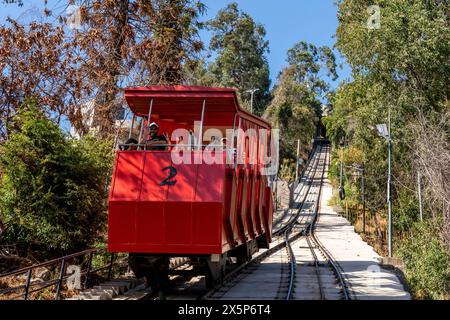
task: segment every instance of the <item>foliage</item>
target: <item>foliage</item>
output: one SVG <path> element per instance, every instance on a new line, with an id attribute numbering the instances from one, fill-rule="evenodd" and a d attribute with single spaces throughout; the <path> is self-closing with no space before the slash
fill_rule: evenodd
<path id="1" fill-rule="evenodd" d="M 245 103 L 246 106 L 250 111 L 251 97 L 247 90 L 256 89 L 260 89 L 254 93 L 254 102 L 253 109 L 255 114 L 262 114 L 269 102 L 270 98 L 270 87 L 269 68 L 266 56 L 268 52 L 268 43 L 265 39 L 266 32 L 264 28 L 261 24 L 257 24 L 250 15 L 240 10 L 236 3 L 231 3 L 226 8 L 219 11 L 216 17 L 207 23 L 208 29 L 212 31 L 213 35 L 209 47 L 212 52 L 217 55 L 216 59 L 208 65 L 207 69 L 200 78 L 200 82 L 207 85 L 238 88 L 241 98 Z"/>
<path id="2" fill-rule="evenodd" d="M 450 290 L 449 286 L 450 280 L 450 268 L 448 263 L 450 256 L 446 247 L 439 237 L 436 227 L 428 223 L 415 223 L 411 230 L 411 235 L 398 246 L 399 254 L 405 264 L 405 274 L 408 282 L 416 298 L 423 299 L 450 299 Z"/>
<path id="3" fill-rule="evenodd" d="M 23 1 L 21 0 L 2 0 L 3 3 L 8 4 L 16 3 L 19 6 L 23 6 Z"/>
<path id="4" fill-rule="evenodd" d="M 393 150 L 392 158 L 393 212 L 394 234 L 401 238 L 412 233 L 416 242 L 402 242 L 398 248 L 398 254 L 406 259 L 410 282 L 420 296 L 436 298 L 442 290 L 432 286 L 432 281 L 438 285 L 448 280 L 443 273 L 434 268 L 428 275 L 427 262 L 433 267 L 438 258 L 443 267 L 442 249 L 450 249 L 450 226 L 447 182 L 449 178 L 448 162 L 450 158 L 448 120 L 450 88 L 450 62 L 448 58 L 450 51 L 450 28 L 447 4 L 443 2 L 415 0 L 410 1 L 396 0 L 381 0 L 376 3 L 380 8 L 381 20 L 380 29 L 368 28 L 369 15 L 367 8 L 375 3 L 368 0 L 339 0 L 338 9 L 337 47 L 352 67 L 353 79 L 340 85 L 333 97 L 333 111 L 324 121 L 331 140 L 336 146 L 344 138 L 346 147 L 361 149 L 366 166 L 366 191 L 367 207 L 378 214 L 386 211 L 387 152 L 387 142 L 369 127 L 387 122 L 390 115 Z M 417 171 L 422 173 L 425 224 L 433 227 L 418 227 Z M 358 185 L 356 181 L 347 183 Z"/>
<path id="5" fill-rule="evenodd" d="M 45 9 L 41 22 L 33 22 L 28 25 L 22 25 L 16 21 L 8 19 L 8 24 L 0 28 L 0 87 L 5 88 L 0 93 L 0 134 L 7 139 L 6 127 L 26 97 L 36 97 L 41 108 L 67 117 L 80 135 L 86 134 L 89 130 L 89 123 L 98 128 L 97 135 L 107 137 L 115 131 L 115 120 L 121 112 L 124 102 L 121 88 L 134 85 L 179 84 L 185 80 L 185 70 L 195 68 L 198 53 L 203 49 L 203 44 L 198 38 L 198 29 L 203 27 L 197 18 L 204 12 L 204 6 L 200 1 L 178 0 L 130 0 L 110 1 L 91 0 L 87 1 L 68 1 L 61 12 L 66 12 L 67 6 L 74 4 L 79 4 L 80 20 L 79 28 L 71 30 L 67 27 L 67 15 L 63 13 L 53 15 L 51 10 Z M 93 103 L 95 107 L 92 114 L 83 115 L 86 103 Z"/>
<path id="6" fill-rule="evenodd" d="M 112 164 L 111 142 L 98 140 L 91 136 L 87 136 L 82 140 L 76 141 L 65 138 L 57 125 L 48 120 L 35 104 L 29 102 L 15 117 L 9 140 L 0 145 L 0 218 L 5 226 L 2 238 L 5 243 L 18 243 L 32 249 L 42 250 L 53 255 L 59 255 L 87 248 L 96 240 L 105 223 L 108 188 L 108 180 Z"/>
<path id="7" fill-rule="evenodd" d="M 63 29 L 47 23 L 32 22 L 28 26 L 24 26 L 15 21 L 8 18 L 9 26 L 0 26 L 0 85 L 1 89 L 0 94 L 0 141 L 8 138 L 7 128 L 13 117 L 19 110 L 26 97 L 34 97 L 38 102 L 40 106 L 45 106 L 45 110 L 60 114 L 68 112 L 68 107 L 65 102 L 70 99 L 79 100 L 82 94 L 80 78 L 76 75 L 74 66 L 70 62 L 70 56 L 65 54 L 71 49 L 69 44 L 64 42 L 65 33 Z"/>
<path id="8" fill-rule="evenodd" d="M 410 103 L 414 101 L 419 104 L 421 108 L 438 110 L 443 97 L 448 97 L 450 91 L 449 82 L 450 64 L 447 58 L 450 52 L 449 46 L 450 40 L 449 20 L 447 4 L 417 0 L 410 1 L 398 0 L 386 0 L 378 1 L 381 12 L 381 29 L 367 29 L 368 14 L 367 9 L 374 2 L 367 0 L 340 0 L 339 5 L 339 26 L 337 32 L 337 46 L 347 59 L 355 74 L 367 76 L 368 80 L 376 81 L 384 91 L 391 90 L 392 95 L 387 98 L 396 98 L 396 102 Z M 399 108 L 408 106 L 399 104 Z"/>
<path id="9" fill-rule="evenodd" d="M 204 11 L 204 6 L 200 1 L 178 0 L 153 0 L 149 1 L 137 0 L 105 1 L 92 0 L 81 3 L 81 31 L 74 32 L 71 42 L 79 51 L 78 59 L 83 58 L 79 69 L 94 89 L 88 98 L 95 99 L 96 107 L 96 114 L 94 125 L 100 126 L 100 134 L 110 132 L 115 119 L 121 111 L 123 102 L 119 89 L 131 85 L 181 84 L 185 77 L 184 68 L 195 68 L 196 54 L 203 49 L 203 44 L 198 38 L 198 30 L 202 25 L 197 19 Z M 81 110 L 76 108 L 69 113 L 69 117 L 79 131 L 86 133 L 88 129 L 76 120 L 81 118 Z"/>
<path id="10" fill-rule="evenodd" d="M 296 165 L 295 161 L 294 161 L 290 159 L 283 159 L 283 161 L 281 165 L 279 174 L 278 175 L 282 180 L 287 181 L 294 181 L 295 179 L 295 175 Z"/>
<path id="11" fill-rule="evenodd" d="M 270 105 L 264 114 L 264 117 L 270 120 L 275 128 L 279 128 L 282 139 L 280 142 L 280 159 L 291 159 L 295 163 L 297 148 L 297 141 L 300 140 L 300 152 L 303 159 L 307 158 L 308 153 L 311 148 L 311 139 L 314 137 L 321 112 L 321 107 L 320 94 L 328 91 L 328 85 L 322 80 L 320 80 L 319 72 L 324 68 L 335 75 L 335 67 L 334 57 L 330 49 L 326 47 L 318 48 L 311 44 L 300 42 L 288 51 L 288 60 L 289 64 L 279 75 L 277 84 L 273 90 L 273 99 Z M 318 63 L 322 60 L 322 64 Z"/>
<path id="12" fill-rule="evenodd" d="M 329 90 L 329 86 L 321 77 L 320 72 L 325 64 L 328 76 L 332 77 L 332 81 L 338 78 L 336 71 L 336 64 L 335 57 L 331 49 L 326 46 L 317 48 L 316 46 L 302 41 L 294 45 L 294 47 L 288 50 L 288 56 L 287 60 L 290 66 L 292 66 L 295 72 L 296 81 L 300 83 L 305 83 L 310 90 L 316 93 L 325 93 Z"/>
<path id="13" fill-rule="evenodd" d="M 331 140 L 336 144 L 344 136 L 348 145 L 353 145 L 363 150 L 367 163 L 367 176 L 368 194 L 376 195 L 378 199 L 372 199 L 372 206 L 382 208 L 385 201 L 382 190 L 387 164 L 386 159 L 387 147 L 385 141 L 368 128 L 370 124 L 387 123 L 388 107 L 391 111 L 393 146 L 393 163 L 395 176 L 415 176 L 414 168 L 411 164 L 413 149 L 417 135 L 409 129 L 411 123 L 415 123 L 420 117 L 428 118 L 434 113 L 441 114 L 447 109 L 450 85 L 448 76 L 450 68 L 450 63 L 447 58 L 450 50 L 450 30 L 444 5 L 426 4 L 422 1 L 380 1 L 381 13 L 381 29 L 368 30 L 367 25 L 368 15 L 366 11 L 371 2 L 365 1 L 344 0 L 339 2 L 339 26 L 337 32 L 337 46 L 347 59 L 353 70 L 353 81 L 340 85 L 333 100 L 334 111 L 324 122 Z M 410 189 L 416 188 L 412 179 L 409 186 Z"/>

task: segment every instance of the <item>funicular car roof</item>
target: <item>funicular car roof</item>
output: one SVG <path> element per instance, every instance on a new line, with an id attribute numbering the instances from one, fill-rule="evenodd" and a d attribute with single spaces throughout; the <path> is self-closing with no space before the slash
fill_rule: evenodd
<path id="1" fill-rule="evenodd" d="M 153 100 L 152 115 L 158 114 L 159 119 L 172 119 L 178 122 L 191 122 L 200 120 L 203 99 L 206 99 L 205 116 L 205 123 L 209 123 L 217 125 L 229 125 L 233 123 L 234 115 L 236 112 L 243 118 L 251 121 L 265 128 L 270 128 L 270 124 L 266 121 L 248 112 L 240 107 L 238 101 L 235 89 L 229 88 L 218 88 L 195 86 L 168 85 L 166 86 L 154 86 L 132 87 L 125 89 L 125 98 L 131 110 L 138 116 L 148 116 L 151 98 Z"/>

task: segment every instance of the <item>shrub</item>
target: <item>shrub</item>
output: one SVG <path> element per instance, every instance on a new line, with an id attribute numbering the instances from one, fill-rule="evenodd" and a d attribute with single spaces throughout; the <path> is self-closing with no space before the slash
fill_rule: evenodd
<path id="1" fill-rule="evenodd" d="M 2 237 L 5 242 L 19 244 L 28 249 L 43 250 L 46 255 L 56 255 L 81 250 L 91 245 L 105 226 L 106 216 L 108 181 L 113 160 L 113 155 L 110 141 L 100 141 L 90 136 L 78 141 L 65 137 L 58 126 L 52 122 L 32 104 L 29 104 L 15 117 L 9 140 L 0 145 L 0 218 L 5 226 Z"/>
<path id="2" fill-rule="evenodd" d="M 449 293 L 450 273 L 449 260 L 450 256 L 443 241 L 439 238 L 437 230 L 429 223 L 415 223 L 411 231 L 411 236 L 403 241 L 399 244 L 398 253 L 405 264 L 405 271 L 406 279 L 415 297 L 419 299 L 449 299 Z"/>

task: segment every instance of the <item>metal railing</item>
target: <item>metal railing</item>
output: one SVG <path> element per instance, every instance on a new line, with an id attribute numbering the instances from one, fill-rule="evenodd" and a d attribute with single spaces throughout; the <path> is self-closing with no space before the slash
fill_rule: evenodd
<path id="1" fill-rule="evenodd" d="M 170 144 L 166 143 L 144 144 L 138 144 L 132 143 L 130 144 L 119 144 L 119 150 L 124 151 L 166 151 L 175 148 L 182 148 L 186 150 L 194 151 L 198 151 L 198 145 L 193 146 L 192 144 Z M 203 144 L 199 146 L 203 149 L 209 148 L 213 150 L 223 151 L 236 153 L 236 148 L 230 148 L 223 145 L 218 144 L 218 145 Z M 166 150 L 158 150 L 154 148 L 166 147 Z"/>
<path id="2" fill-rule="evenodd" d="M 86 250 L 76 253 L 41 263 L 9 272 L 0 275 L 0 281 L 5 287 L 5 282 L 20 279 L 25 280 L 26 283 L 5 288 L 0 289 L 0 299 L 14 300 L 19 299 L 28 300 L 31 294 L 42 291 L 51 287 L 55 287 L 55 300 L 60 300 L 62 291 L 64 290 L 64 281 L 75 274 L 66 274 L 68 264 L 73 263 L 78 266 L 81 263 L 80 272 L 74 276 L 78 275 L 83 289 L 87 288 L 92 275 L 101 271 L 107 270 L 107 279 L 110 280 L 112 275 L 112 269 L 115 262 L 115 253 L 107 253 L 106 248 L 95 248 Z M 33 281 L 33 272 L 39 268 L 54 268 L 53 273 L 60 276 L 49 280 L 43 280 L 38 278 L 34 279 L 42 281 Z M 109 255 L 108 263 L 93 269 L 93 259 L 95 255 L 100 255 L 102 254 Z M 25 274 L 25 279 L 23 277 Z"/>

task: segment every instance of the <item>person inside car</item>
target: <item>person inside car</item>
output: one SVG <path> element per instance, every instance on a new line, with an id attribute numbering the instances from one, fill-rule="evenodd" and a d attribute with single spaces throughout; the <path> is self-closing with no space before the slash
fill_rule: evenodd
<path id="1" fill-rule="evenodd" d="M 146 150 L 167 150 L 168 140 L 166 136 L 164 135 L 158 135 L 159 127 L 159 126 L 156 122 L 152 122 L 149 126 L 149 136 L 146 142 Z"/>

